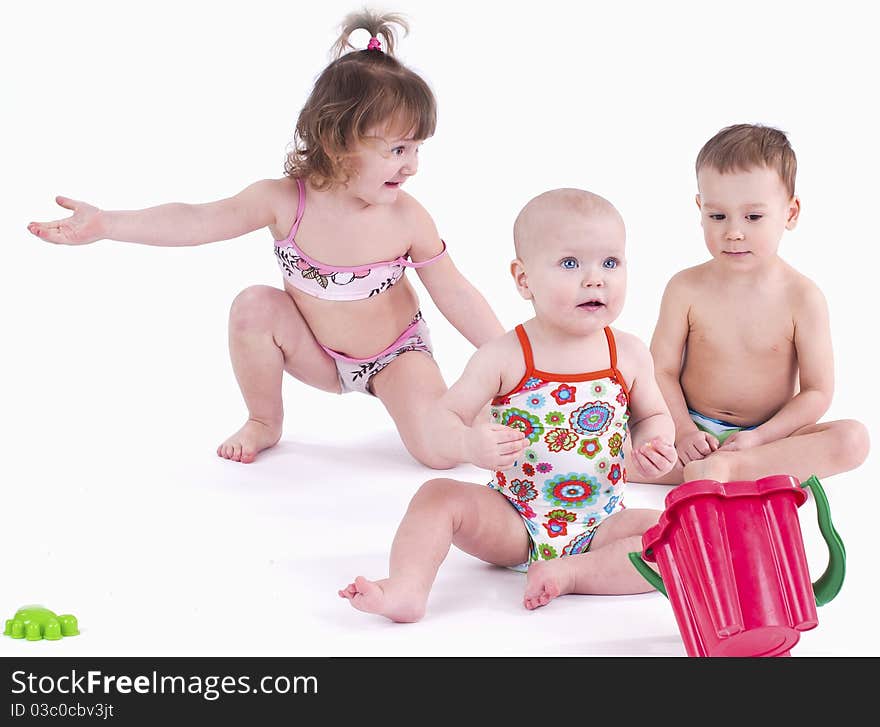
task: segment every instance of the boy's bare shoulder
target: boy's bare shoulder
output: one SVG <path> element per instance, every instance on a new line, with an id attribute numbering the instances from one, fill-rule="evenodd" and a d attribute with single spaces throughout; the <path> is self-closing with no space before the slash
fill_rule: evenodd
<path id="1" fill-rule="evenodd" d="M 673 295 L 693 290 L 702 286 L 707 282 L 709 262 L 681 270 L 673 275 L 669 280 L 666 287 L 666 293 Z"/>
<path id="2" fill-rule="evenodd" d="M 817 284 L 807 276 L 789 265 L 785 267 L 785 292 L 795 315 L 816 313 L 827 309 L 827 302 L 824 294 Z"/>

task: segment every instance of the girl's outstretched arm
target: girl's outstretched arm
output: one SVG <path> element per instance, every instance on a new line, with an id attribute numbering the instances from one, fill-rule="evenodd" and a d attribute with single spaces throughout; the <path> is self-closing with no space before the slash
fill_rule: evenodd
<path id="1" fill-rule="evenodd" d="M 27 226 L 30 232 L 45 241 L 58 244 L 81 245 L 104 239 L 160 246 L 181 246 L 196 245 L 234 238 L 271 224 L 275 221 L 274 201 L 278 196 L 282 180 L 261 180 L 249 186 L 233 197 L 202 204 L 171 203 L 135 211 L 104 211 L 87 203 L 59 196 L 55 202 L 74 213 L 69 217 L 49 222 L 32 222 Z"/>

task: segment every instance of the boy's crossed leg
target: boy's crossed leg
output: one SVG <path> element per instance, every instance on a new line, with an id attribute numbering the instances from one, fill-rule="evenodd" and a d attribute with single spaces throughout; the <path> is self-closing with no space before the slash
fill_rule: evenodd
<path id="1" fill-rule="evenodd" d="M 857 468 L 866 459 L 870 446 L 867 429 L 860 422 L 853 420 L 838 420 L 805 426 L 786 437 L 748 449 L 728 451 L 722 447 L 703 459 L 690 462 L 683 469 L 683 481 L 710 479 L 721 481 L 752 480 L 775 474 L 793 475 L 802 482 L 814 474 L 821 479 Z"/>
<path id="2" fill-rule="evenodd" d="M 679 462 L 669 473 L 649 484 L 676 485 L 694 480 L 709 479 L 720 481 L 754 480 L 777 474 L 792 475 L 802 482 L 814 474 L 821 479 L 852 470 L 861 465 L 867 457 L 870 447 L 868 431 L 859 421 L 846 419 L 808 425 L 783 438 L 748 449 L 736 450 L 718 449 L 702 459 L 689 462 L 684 468 Z M 629 481 L 644 482 L 635 472 L 629 475 Z"/>

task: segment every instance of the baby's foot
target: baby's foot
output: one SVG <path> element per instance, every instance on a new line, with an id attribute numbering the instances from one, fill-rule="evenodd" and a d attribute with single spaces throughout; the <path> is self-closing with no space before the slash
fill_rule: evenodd
<path id="1" fill-rule="evenodd" d="M 731 452 L 726 452 L 718 450 L 702 459 L 689 462 L 683 469 L 683 481 L 688 482 L 699 480 L 715 480 L 719 482 L 729 482 L 731 478 L 735 455 Z"/>
<path id="2" fill-rule="evenodd" d="M 523 605 L 530 611 L 546 605 L 556 597 L 572 592 L 573 580 L 568 559 L 562 558 L 556 558 L 551 560 L 534 562 L 528 568 Z"/>
<path id="3" fill-rule="evenodd" d="M 349 600 L 352 606 L 359 610 L 384 616 L 395 622 L 405 623 L 416 622 L 424 616 L 428 594 L 404 584 L 396 583 L 389 579 L 374 581 L 359 576 L 343 590 L 338 591 L 339 596 Z"/>
<path id="4" fill-rule="evenodd" d="M 281 425 L 271 426 L 253 419 L 248 419 L 241 429 L 223 442 L 217 449 L 218 456 L 234 461 L 244 463 L 252 463 L 259 452 L 274 445 L 279 441 L 281 434 Z"/>

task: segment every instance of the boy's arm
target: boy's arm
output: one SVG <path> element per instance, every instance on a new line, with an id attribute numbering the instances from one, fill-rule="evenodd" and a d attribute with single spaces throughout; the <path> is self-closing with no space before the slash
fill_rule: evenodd
<path id="1" fill-rule="evenodd" d="M 834 374 L 833 353 L 828 308 L 824 297 L 819 289 L 811 283 L 805 287 L 795 314 L 794 339 L 799 371 L 799 392 L 773 416 L 755 429 L 733 433 L 720 448 L 727 451 L 744 449 L 775 441 L 788 436 L 802 427 L 816 423 L 830 406 L 834 387 Z"/>
<path id="2" fill-rule="evenodd" d="M 633 460 L 646 478 L 657 477 L 671 470 L 677 460 L 675 446 L 675 427 L 674 422 L 655 377 L 654 364 L 650 351 L 636 336 L 627 336 L 622 341 L 622 352 L 627 358 L 631 379 L 629 387 L 630 429 L 632 440 Z"/>
<path id="3" fill-rule="evenodd" d="M 417 270 L 420 279 L 440 312 L 460 333 L 477 348 L 506 331 L 484 297 L 459 271 L 448 253 L 437 260 Z M 416 262 L 427 259 L 439 253 L 443 245 L 435 225 L 429 214 L 415 200 L 411 200 L 413 207 L 410 212 L 416 236 L 410 250 L 411 258 Z"/>
<path id="4" fill-rule="evenodd" d="M 692 460 L 700 459 L 718 448 L 717 439 L 699 430 L 691 419 L 680 382 L 681 371 L 689 332 L 689 315 L 690 301 L 693 297 L 689 287 L 680 272 L 670 280 L 663 294 L 658 319 L 651 342 L 650 349 L 654 364 L 656 380 L 674 422 L 676 451 L 683 465 Z"/>
<path id="5" fill-rule="evenodd" d="M 496 340 L 486 346 L 481 347 L 471 358 L 461 376 L 439 400 L 435 414 L 439 437 L 450 441 L 466 462 L 489 469 L 502 469 L 511 465 L 524 449 L 526 440 L 522 432 L 478 417 L 493 397 L 500 393 L 502 365 L 506 357 L 500 341 Z"/>
<path id="6" fill-rule="evenodd" d="M 42 223 L 33 222 L 28 225 L 29 231 L 47 242 L 72 245 L 81 245 L 104 239 L 160 246 L 189 246 L 230 239 L 269 225 L 275 221 L 273 198 L 277 192 L 278 180 L 261 180 L 249 186 L 233 197 L 202 204 L 171 203 L 135 211 L 104 211 L 84 202 L 57 196 L 56 201 L 60 206 L 73 211 L 73 215 L 64 219 Z"/>

